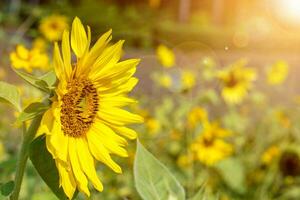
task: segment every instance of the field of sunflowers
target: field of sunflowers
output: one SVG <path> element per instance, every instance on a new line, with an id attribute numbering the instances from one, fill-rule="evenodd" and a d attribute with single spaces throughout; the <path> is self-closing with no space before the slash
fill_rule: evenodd
<path id="1" fill-rule="evenodd" d="M 179 0 L 5 0 L 0 3 L 0 199 L 21 200 L 90 199 L 119 200 L 300 200 L 300 89 L 299 85 L 300 59 L 300 1 L 296 0 Z"/>

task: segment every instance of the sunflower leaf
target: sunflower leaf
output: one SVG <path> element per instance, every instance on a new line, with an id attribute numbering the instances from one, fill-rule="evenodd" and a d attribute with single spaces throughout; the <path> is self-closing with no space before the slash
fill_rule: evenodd
<path id="1" fill-rule="evenodd" d="M 21 110 L 20 101 L 20 96 L 19 91 L 16 86 L 0 81 L 0 100 L 6 103 L 8 103 L 12 105 L 19 111 Z"/>
<path id="2" fill-rule="evenodd" d="M 14 70 L 20 77 L 33 86 L 38 89 L 44 92 L 49 93 L 52 88 L 52 84 L 53 85 L 55 81 L 53 79 L 53 73 L 55 72 L 50 72 L 46 74 L 40 78 L 36 77 L 32 75 L 21 71 L 15 70 Z"/>
<path id="3" fill-rule="evenodd" d="M 216 167 L 220 173 L 220 174 L 224 181 L 227 186 L 228 186 L 233 190 L 239 193 L 244 193 L 245 191 L 245 176 L 244 167 L 239 159 L 235 158 L 229 158 L 227 159 L 222 161 L 216 165 Z"/>
<path id="4" fill-rule="evenodd" d="M 34 118 L 38 115 L 40 115 L 44 113 L 49 107 L 49 105 L 45 105 L 44 103 L 39 102 L 35 102 L 26 107 L 20 114 L 17 119 L 16 123 L 18 124 L 22 122 L 30 120 Z"/>
<path id="5" fill-rule="evenodd" d="M 14 188 L 14 181 L 10 181 L 6 183 L 0 185 L 0 190 L 2 195 L 5 196 L 9 196 L 13 190 Z"/>
<path id="6" fill-rule="evenodd" d="M 145 149 L 139 141 L 137 141 L 137 150 L 135 158 L 134 167 L 134 172 L 135 186 L 143 200 L 160 200 L 164 199 L 181 200 L 185 200 L 185 192 L 183 188 L 177 180 L 165 166 L 159 161 L 149 152 Z"/>
<path id="7" fill-rule="evenodd" d="M 45 136 L 40 136 L 33 141 L 30 146 L 29 152 L 29 156 L 32 163 L 39 174 L 44 181 L 52 191 L 59 199 L 63 200 L 67 199 L 67 197 L 61 187 L 59 187 L 59 175 L 56 167 L 55 162 L 51 155 L 46 148 L 46 143 Z M 76 197 L 77 193 L 74 193 L 74 198 Z"/>

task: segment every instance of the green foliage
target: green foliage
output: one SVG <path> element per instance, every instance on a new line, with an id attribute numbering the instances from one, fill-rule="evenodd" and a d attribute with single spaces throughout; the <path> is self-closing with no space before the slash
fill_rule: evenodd
<path id="1" fill-rule="evenodd" d="M 32 119 L 39 115 L 42 115 L 49 107 L 49 105 L 45 105 L 44 103 L 39 102 L 35 102 L 26 107 L 20 114 L 17 119 L 16 123 L 19 124 L 19 123 L 27 121 Z"/>
<path id="2" fill-rule="evenodd" d="M 33 141 L 30 146 L 30 150 L 29 153 L 30 159 L 35 168 L 38 172 L 41 177 L 49 187 L 56 196 L 60 199 L 67 199 L 67 198 L 63 191 L 61 187 L 59 187 L 59 175 L 54 161 L 51 155 L 48 151 L 46 147 L 45 138 L 44 136 L 40 136 Z M 75 194 L 74 197 L 76 196 Z"/>
<path id="3" fill-rule="evenodd" d="M 229 158 L 222 161 L 216 166 L 224 181 L 231 189 L 239 193 L 244 193 L 245 191 L 245 173 L 244 168 L 240 160 L 236 158 Z"/>
<path id="4" fill-rule="evenodd" d="M 13 190 L 14 188 L 14 181 L 9 181 L 9 182 L 2 184 L 0 184 L 0 190 L 2 195 L 5 196 L 9 196 Z"/>
<path id="5" fill-rule="evenodd" d="M 150 153 L 145 149 L 139 141 L 137 143 L 137 150 L 135 159 L 134 170 L 135 185 L 137 190 L 141 196 L 145 200 L 162 200 L 160 199 L 185 200 L 185 193 L 183 188 L 177 180 L 163 164 L 159 161 Z"/>
<path id="6" fill-rule="evenodd" d="M 54 83 L 55 83 L 56 79 L 54 72 L 52 71 L 43 76 L 39 78 L 36 77 L 32 75 L 21 71 L 15 70 L 15 71 L 20 77 L 33 86 L 38 89 L 44 92 L 49 93 L 51 90 Z"/>
<path id="7" fill-rule="evenodd" d="M 13 106 L 19 111 L 21 110 L 20 103 L 20 95 L 18 90 L 16 86 L 0 81 L 0 100 L 4 101 L 4 102 L 8 103 Z"/>

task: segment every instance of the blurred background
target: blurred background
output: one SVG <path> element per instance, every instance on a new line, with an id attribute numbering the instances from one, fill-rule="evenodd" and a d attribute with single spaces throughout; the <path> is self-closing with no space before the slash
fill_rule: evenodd
<path id="1" fill-rule="evenodd" d="M 62 30 L 69 27 L 74 17 L 78 16 L 84 24 L 90 25 L 92 32 L 92 42 L 109 29 L 113 30 L 113 41 L 125 40 L 124 58 L 142 58 L 141 63 L 137 70 L 138 84 L 132 95 L 140 103 L 127 108 L 145 117 L 145 124 L 135 127 L 143 144 L 180 180 L 187 192 L 188 197 L 194 196 L 199 190 L 204 191 L 207 199 L 218 199 L 223 200 L 262 199 L 295 200 L 300 199 L 300 150 L 299 146 L 300 120 L 300 88 L 298 83 L 300 66 L 300 0 L 294 0 L 0 0 L 0 79 L 19 86 L 22 97 L 22 104 L 24 108 L 33 102 L 43 100 L 43 95 L 17 77 L 13 70 L 14 68 L 39 77 L 51 69 L 52 46 L 54 41 L 60 41 Z M 15 167 L 17 147 L 20 141 L 20 126 L 14 122 L 19 114 L 6 106 L 1 105 L 0 132 L 0 184 L 12 179 Z M 141 199 L 134 188 L 132 168 L 136 143 L 132 142 L 129 145 L 130 159 L 119 159 L 124 173 L 118 176 L 100 164 L 98 172 L 104 183 L 104 193 L 94 193 L 92 199 Z M 21 194 L 22 199 L 56 199 L 39 177 L 31 165 L 27 170 L 25 185 Z M 85 199 L 79 195 L 78 199 Z"/>

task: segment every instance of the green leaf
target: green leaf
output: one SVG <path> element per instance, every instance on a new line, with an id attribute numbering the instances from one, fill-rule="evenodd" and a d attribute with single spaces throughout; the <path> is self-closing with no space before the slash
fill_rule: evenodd
<path id="1" fill-rule="evenodd" d="M 50 106 L 40 102 L 34 102 L 36 103 L 33 103 L 28 106 L 20 113 L 19 117 L 18 117 L 16 122 L 19 123 L 29 120 L 33 119 L 34 118 L 39 115 L 43 114 L 49 107 Z"/>
<path id="2" fill-rule="evenodd" d="M 10 181 L 6 183 L 1 185 L 0 188 L 1 194 L 4 196 L 9 196 L 13 190 L 14 188 L 14 181 Z"/>
<path id="3" fill-rule="evenodd" d="M 33 141 L 30 146 L 29 152 L 29 156 L 32 163 L 39 174 L 44 181 L 56 196 L 60 199 L 67 199 L 66 195 L 65 195 L 63 190 L 59 185 L 59 175 L 56 167 L 55 162 L 51 155 L 48 151 L 46 147 L 45 136 L 40 136 Z"/>
<path id="4" fill-rule="evenodd" d="M 204 200 L 205 198 L 205 188 L 203 187 L 201 187 L 197 193 L 191 198 L 188 200 Z"/>
<path id="5" fill-rule="evenodd" d="M 150 153 L 142 146 L 138 140 L 137 142 L 137 150 L 135 158 L 134 167 L 134 172 L 135 186 L 143 200 L 163 200 L 167 199 L 178 200 L 185 200 L 185 193 L 183 188 L 180 184 L 167 168 Z"/>
<path id="6" fill-rule="evenodd" d="M 46 82 L 50 89 L 52 89 L 52 87 L 56 82 L 57 79 L 56 78 L 55 72 L 53 70 L 40 77 L 40 79 Z"/>
<path id="7" fill-rule="evenodd" d="M 54 72 L 50 72 L 43 76 L 39 78 L 36 77 L 32 75 L 21 71 L 15 70 L 14 70 L 20 77 L 33 86 L 42 91 L 48 93 L 52 88 L 52 86 L 55 82 L 53 76 Z"/>
<path id="8" fill-rule="evenodd" d="M 21 111 L 20 102 L 20 96 L 19 91 L 17 87 L 13 85 L 0 81 L 0 100 L 1 100 L 6 103 L 8 103 L 12 105 L 19 111 Z"/>
<path id="9" fill-rule="evenodd" d="M 222 161 L 216 166 L 220 173 L 225 183 L 233 190 L 239 193 L 244 193 L 245 191 L 245 173 L 244 168 L 242 164 L 239 159 L 235 158 L 229 158 L 227 159 Z"/>

